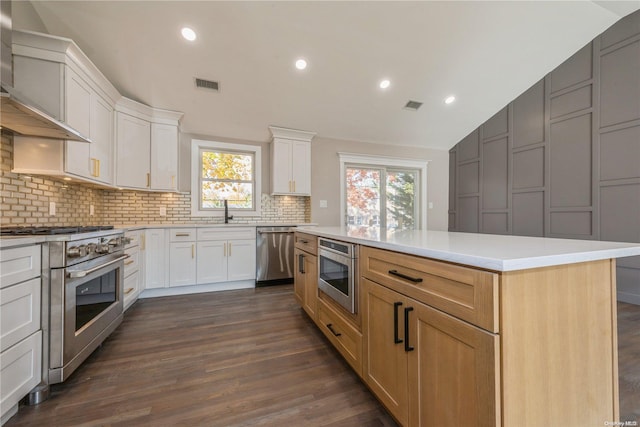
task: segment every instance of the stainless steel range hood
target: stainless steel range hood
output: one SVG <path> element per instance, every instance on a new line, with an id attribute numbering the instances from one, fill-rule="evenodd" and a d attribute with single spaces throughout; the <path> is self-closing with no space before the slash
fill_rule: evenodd
<path id="1" fill-rule="evenodd" d="M 13 87 L 12 33 L 11 0 L 0 0 L 0 37 L 2 42 L 1 61 L 1 80 L 0 95 L 1 99 L 0 110 L 0 129 L 6 129 L 20 135 L 55 139 L 70 140 L 84 142 L 92 142 L 89 138 L 66 124 L 52 117 L 27 99 L 24 95 L 19 94 Z"/>

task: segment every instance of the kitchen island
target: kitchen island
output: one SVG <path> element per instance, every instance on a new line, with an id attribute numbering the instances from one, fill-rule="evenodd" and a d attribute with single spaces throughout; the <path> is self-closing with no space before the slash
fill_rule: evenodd
<path id="1" fill-rule="evenodd" d="M 305 281 L 303 298 L 305 310 L 400 424 L 412 426 L 524 426 L 559 425 L 568 426 L 605 425 L 619 420 L 618 395 L 615 258 L 640 254 L 640 244 L 425 231 L 400 232 L 388 235 L 361 228 L 337 227 L 299 228 L 306 236 L 323 237 L 359 245 L 357 280 L 358 314 L 347 313 L 335 304 L 309 280 Z"/>

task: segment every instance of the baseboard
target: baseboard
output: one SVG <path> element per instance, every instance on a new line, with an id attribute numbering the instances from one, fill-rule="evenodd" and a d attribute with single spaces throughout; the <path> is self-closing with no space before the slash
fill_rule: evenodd
<path id="1" fill-rule="evenodd" d="M 141 299 L 148 298 L 181 295 L 201 293 L 221 291 L 231 290 L 248 289 L 255 287 L 255 279 L 242 281 L 228 282 L 210 284 L 174 287 L 169 288 L 144 289 L 138 297 Z"/>
<path id="2" fill-rule="evenodd" d="M 16 404 L 10 408 L 4 415 L 3 413 L 0 419 L 0 425 L 4 425 L 10 418 L 17 414 L 19 408 L 19 404 Z"/>
<path id="3" fill-rule="evenodd" d="M 637 305 L 640 305 L 640 295 L 632 293 L 619 291 L 617 293 L 617 299 L 618 301 Z"/>

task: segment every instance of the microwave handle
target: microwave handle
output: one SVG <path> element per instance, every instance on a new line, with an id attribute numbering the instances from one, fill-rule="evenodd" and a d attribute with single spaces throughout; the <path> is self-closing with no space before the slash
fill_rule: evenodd
<path id="1" fill-rule="evenodd" d="M 67 276 L 70 278 L 79 278 L 87 276 L 87 275 L 99 270 L 110 265 L 114 264 L 127 258 L 131 255 L 124 255 L 120 257 L 113 260 L 90 269 L 86 270 L 73 271 L 69 272 Z"/>

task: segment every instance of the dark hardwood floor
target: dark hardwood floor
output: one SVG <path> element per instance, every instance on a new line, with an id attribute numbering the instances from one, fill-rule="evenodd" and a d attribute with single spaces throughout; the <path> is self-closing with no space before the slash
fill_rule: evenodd
<path id="1" fill-rule="evenodd" d="M 295 302 L 291 284 L 258 289 L 140 300 L 125 315 L 123 323 L 85 363 L 63 384 L 54 387 L 50 399 L 35 407 L 21 407 L 19 412 L 5 426 L 351 426 L 396 426 L 392 419 Z"/>
<path id="2" fill-rule="evenodd" d="M 257 289 L 140 300 L 126 313 L 123 323 L 65 384 L 54 386 L 49 400 L 35 407 L 22 406 L 18 414 L 7 423 L 5 427 L 28 426 L 340 426 L 395 426 L 395 423 L 294 301 L 291 285 Z M 640 306 L 618 303 L 620 394 L 621 421 L 640 421 Z"/>
<path id="3" fill-rule="evenodd" d="M 636 421 L 640 427 L 640 306 L 618 302 L 618 337 L 619 359 L 619 374 L 620 408 L 621 421 Z"/>

